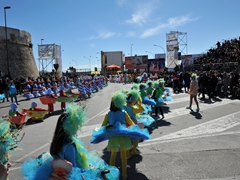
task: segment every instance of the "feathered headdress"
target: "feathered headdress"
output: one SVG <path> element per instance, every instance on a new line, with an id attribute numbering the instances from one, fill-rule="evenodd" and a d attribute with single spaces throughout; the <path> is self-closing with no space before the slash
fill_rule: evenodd
<path id="1" fill-rule="evenodd" d="M 11 149 L 12 150 L 18 147 L 17 143 L 20 141 L 18 140 L 17 139 L 18 132 L 17 130 L 13 131 L 10 127 L 11 125 L 10 121 L 2 118 L 0 118 L 0 164 L 5 164 L 8 160 Z"/>
<path id="2" fill-rule="evenodd" d="M 197 76 L 195 73 L 194 73 L 190 76 L 193 77 L 195 80 Z"/>
<path id="3" fill-rule="evenodd" d="M 164 78 L 161 78 L 157 81 L 160 81 L 158 82 L 164 84 L 165 82 Z"/>
<path id="4" fill-rule="evenodd" d="M 152 86 L 153 82 L 149 80 L 148 82 L 147 80 L 147 85 L 150 86 Z"/>
<path id="5" fill-rule="evenodd" d="M 86 121 L 86 115 L 85 108 L 76 104 L 77 103 L 69 103 L 66 108 L 65 112 L 66 114 L 66 118 L 63 124 L 63 128 L 64 130 L 69 136 L 72 141 L 75 145 L 78 153 L 77 154 L 77 160 L 81 166 L 81 167 L 86 168 L 88 168 L 88 158 L 87 151 L 84 147 L 82 142 L 81 142 L 79 138 L 77 138 L 77 133 L 82 127 Z"/>
<path id="6" fill-rule="evenodd" d="M 132 89 L 139 90 L 139 85 L 137 84 L 133 84 Z"/>
<path id="7" fill-rule="evenodd" d="M 140 95 L 140 92 L 136 90 L 130 90 L 128 93 L 127 103 L 128 102 L 133 102 L 131 101 L 136 100 L 137 101 Z"/>
<path id="8" fill-rule="evenodd" d="M 158 81 L 154 81 L 153 86 L 156 88 L 160 87 L 159 86 L 159 82 Z"/>
<path id="9" fill-rule="evenodd" d="M 84 109 L 84 107 L 80 106 L 75 103 L 69 103 L 66 108 L 65 112 L 67 115 L 67 117 L 63 125 L 64 131 L 71 136 L 73 136 L 77 135 L 77 131 L 80 130 L 81 130 L 81 128 L 84 124 L 86 121 L 86 113 Z"/>
<path id="10" fill-rule="evenodd" d="M 126 102 L 126 94 L 125 94 L 122 92 L 120 91 L 116 91 L 118 92 L 113 93 L 112 98 L 112 100 L 114 104 L 117 108 L 122 109 L 123 105 L 124 106 Z"/>

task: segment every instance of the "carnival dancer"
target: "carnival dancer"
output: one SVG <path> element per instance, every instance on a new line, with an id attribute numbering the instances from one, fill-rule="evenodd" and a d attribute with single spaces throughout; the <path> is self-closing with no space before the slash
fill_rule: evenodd
<path id="1" fill-rule="evenodd" d="M 59 88 L 59 97 L 67 97 L 64 86 L 62 84 Z M 66 107 L 66 102 L 60 102 L 61 104 L 61 110 L 64 111 Z"/>
<path id="2" fill-rule="evenodd" d="M 19 130 L 15 129 L 14 130 L 11 128 L 11 124 L 9 120 L 1 118 L 0 119 L 0 159 L 0 180 L 5 180 L 9 179 L 7 177 L 9 173 L 9 171 L 8 171 L 11 166 L 9 159 L 11 153 L 10 152 L 18 147 L 18 144 L 17 144 L 19 141 L 16 135 L 17 135 Z"/>
<path id="3" fill-rule="evenodd" d="M 65 111 L 58 119 L 52 141 L 50 147 L 50 153 L 47 152 L 42 154 L 39 158 L 35 159 L 30 159 L 24 162 L 21 168 L 22 176 L 27 180 L 45 180 L 49 179 L 86 180 L 103 180 L 104 175 L 107 180 L 118 180 L 120 175 L 118 168 L 108 165 L 104 160 L 97 156 L 96 151 L 90 152 L 85 148 L 84 149 L 83 143 L 78 137 L 78 132 L 86 122 L 86 113 L 84 108 L 74 103 L 69 103 L 67 106 Z"/>
<path id="4" fill-rule="evenodd" d="M 129 116 L 126 111 L 123 110 L 123 106 L 125 105 L 126 101 L 126 96 L 122 91 L 117 91 L 112 95 L 110 107 L 110 111 L 106 114 L 101 128 L 96 128 L 93 132 L 92 136 L 91 143 L 96 144 L 105 140 L 109 139 L 107 148 L 111 153 L 110 161 L 110 165 L 114 166 L 118 150 L 120 153 L 122 164 L 122 175 L 123 179 L 127 179 L 126 167 L 127 165 L 127 151 L 132 149 L 132 144 L 130 140 L 135 141 L 141 138 L 144 139 L 149 139 L 150 137 L 149 132 L 145 129 L 140 129 L 138 125 L 135 125 Z M 128 124 L 129 128 L 126 127 Z"/>
<path id="5" fill-rule="evenodd" d="M 92 83 L 92 92 L 95 93 L 99 91 L 96 80 L 93 80 Z"/>
<path id="6" fill-rule="evenodd" d="M 10 105 L 9 116 L 24 116 L 23 113 L 22 113 L 18 111 L 18 107 L 16 103 L 14 102 L 13 101 Z"/>
<path id="7" fill-rule="evenodd" d="M 191 79 L 189 91 L 188 93 L 190 94 L 190 101 L 189 106 L 185 107 L 188 109 L 191 109 L 192 103 L 193 98 L 197 106 L 196 111 L 199 112 L 200 108 L 199 109 L 199 104 L 197 100 L 198 88 L 198 82 L 196 80 L 196 76 L 197 76 L 194 72 L 191 76 Z"/>
<path id="8" fill-rule="evenodd" d="M 148 81 L 148 74 L 147 73 L 143 73 L 142 78 L 142 82 L 145 83 Z"/>
<path id="9" fill-rule="evenodd" d="M 52 90 L 53 86 L 51 83 L 51 81 L 48 77 L 47 82 L 46 89 L 51 88 Z"/>
<path id="10" fill-rule="evenodd" d="M 34 96 L 31 92 L 31 87 L 29 83 L 31 82 L 27 81 L 26 84 L 25 88 L 24 89 L 23 97 L 25 97 L 28 101 L 30 98 L 34 98 Z"/>
<path id="11" fill-rule="evenodd" d="M 87 81 L 85 85 L 86 94 L 88 97 L 89 99 L 91 96 L 91 87 L 89 83 Z"/>
<path id="12" fill-rule="evenodd" d="M 148 86 L 146 90 L 148 97 L 151 98 L 153 93 L 154 89 L 152 85 L 153 84 L 152 81 L 148 81 L 147 84 Z"/>
<path id="13" fill-rule="evenodd" d="M 58 95 L 59 90 L 58 87 L 58 82 L 54 77 L 53 82 L 53 87 L 52 85 L 53 92 L 56 98 Z"/>
<path id="14" fill-rule="evenodd" d="M 154 82 L 154 84 L 155 90 L 154 90 L 152 98 L 154 99 L 156 103 L 155 108 L 155 117 L 158 117 L 158 108 L 160 111 L 163 119 L 164 117 L 163 110 L 162 108 L 164 100 L 163 101 L 162 95 L 163 97 L 164 87 L 164 82 L 162 81 L 158 81 Z"/>
<path id="15" fill-rule="evenodd" d="M 53 103 L 49 103 L 48 106 L 48 113 L 49 115 L 53 115 L 54 111 L 54 107 Z M 51 98 L 56 98 L 56 96 L 55 96 L 53 91 L 49 88 L 48 88 L 46 92 L 46 96 L 47 96 Z"/>
<path id="16" fill-rule="evenodd" d="M 142 101 L 143 105 L 144 103 L 146 107 L 146 111 L 148 111 L 144 113 L 150 113 L 152 110 L 151 106 L 154 105 L 156 105 L 156 101 L 155 103 L 154 99 L 150 98 L 149 97 L 146 90 L 146 84 L 143 83 L 139 85 L 140 94 Z"/>
<path id="17" fill-rule="evenodd" d="M 39 81 L 38 84 L 38 92 L 39 92 L 41 96 L 45 96 L 46 95 L 46 91 L 45 93 L 46 89 L 43 85 L 42 87 L 42 82 Z"/>
<path id="18" fill-rule="evenodd" d="M 139 121 L 137 119 L 137 114 L 139 114 L 144 111 L 144 109 L 141 105 L 141 101 L 140 103 L 139 100 L 140 95 L 139 91 L 135 90 L 131 90 L 127 92 L 127 99 L 126 97 L 127 104 L 123 106 L 123 110 L 125 110 L 130 117 L 132 121 L 136 124 L 138 124 L 141 129 L 145 127 L 144 126 L 143 124 L 141 128 Z M 139 153 L 139 151 L 137 149 L 139 141 L 140 140 L 135 140 L 134 142 L 133 140 L 132 155 L 138 155 Z M 130 156 L 130 154 L 128 150 L 127 152 L 127 158 L 131 157 Z"/>
<path id="19" fill-rule="evenodd" d="M 80 94 L 80 99 L 86 99 L 87 98 L 86 87 L 87 82 L 82 82 L 84 83 L 80 83 L 78 86 L 78 91 Z"/>
<path id="20" fill-rule="evenodd" d="M 34 111 L 45 111 L 46 109 L 38 107 L 38 106 L 37 102 L 33 101 L 31 104 L 31 108 L 30 106 L 29 110 Z"/>
<path id="21" fill-rule="evenodd" d="M 32 94 L 33 94 L 35 98 L 42 96 L 41 95 L 38 90 L 39 90 L 37 83 L 37 81 L 33 81 L 33 87 Z"/>

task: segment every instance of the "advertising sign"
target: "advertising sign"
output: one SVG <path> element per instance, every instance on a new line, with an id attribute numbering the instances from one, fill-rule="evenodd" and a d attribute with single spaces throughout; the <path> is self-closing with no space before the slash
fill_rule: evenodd
<path id="1" fill-rule="evenodd" d="M 161 59 L 149 59 L 148 62 L 149 72 L 163 72 L 165 67 L 165 59 L 163 58 Z"/>
<path id="2" fill-rule="evenodd" d="M 38 45 L 38 53 L 39 59 L 52 59 L 56 58 L 54 56 L 54 44 L 47 44 L 43 45 Z"/>
<path id="3" fill-rule="evenodd" d="M 125 68 L 128 69 L 147 69 L 148 67 L 148 56 L 146 55 L 142 56 L 139 56 L 125 57 Z"/>

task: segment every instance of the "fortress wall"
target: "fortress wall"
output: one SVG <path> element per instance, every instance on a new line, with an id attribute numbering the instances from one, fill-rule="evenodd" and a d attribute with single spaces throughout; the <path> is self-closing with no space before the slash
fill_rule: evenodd
<path id="1" fill-rule="evenodd" d="M 36 63 L 34 58 L 31 40 L 31 34 L 26 31 L 21 30 L 12 28 L 7 28 L 8 50 L 9 68 L 11 77 L 14 79 L 21 76 L 24 78 L 29 77 L 33 77 L 35 78 L 39 76 L 39 75 Z M 7 75 L 8 71 L 7 66 L 6 40 L 5 33 L 5 27 L 0 27 L 0 69 L 3 73 L 3 74 Z"/>

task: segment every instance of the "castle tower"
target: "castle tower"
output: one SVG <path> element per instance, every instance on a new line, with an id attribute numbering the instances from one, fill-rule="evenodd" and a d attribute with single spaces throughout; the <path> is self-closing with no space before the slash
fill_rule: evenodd
<path id="1" fill-rule="evenodd" d="M 8 65 L 9 64 L 10 77 L 14 79 L 18 77 L 18 78 L 22 76 L 24 78 L 30 77 L 34 77 L 35 78 L 39 76 L 39 74 L 32 49 L 33 45 L 31 42 L 31 37 L 30 33 L 27 32 L 22 30 L 11 28 L 7 28 L 7 45 L 6 44 L 5 27 L 0 27 L 0 71 L 5 75 L 9 74 L 8 73 Z M 8 48 L 8 60 L 8 64 L 7 62 L 7 50 Z"/>

